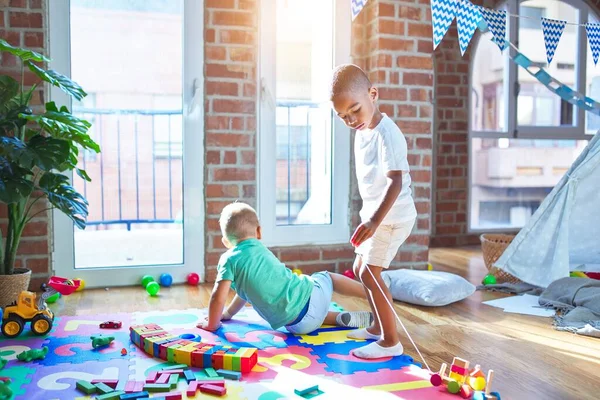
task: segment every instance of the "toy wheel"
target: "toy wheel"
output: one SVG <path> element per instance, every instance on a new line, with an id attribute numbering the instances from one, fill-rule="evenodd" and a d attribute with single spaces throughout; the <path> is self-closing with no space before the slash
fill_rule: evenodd
<path id="1" fill-rule="evenodd" d="M 21 334 L 25 325 L 25 321 L 20 317 L 16 315 L 11 315 L 2 323 L 2 332 L 6 337 L 11 338 L 15 337 Z"/>
<path id="2" fill-rule="evenodd" d="M 31 324 L 31 329 L 35 335 L 45 335 L 51 330 L 52 326 L 52 320 L 48 317 L 44 315 L 38 315 L 32 319 Z"/>

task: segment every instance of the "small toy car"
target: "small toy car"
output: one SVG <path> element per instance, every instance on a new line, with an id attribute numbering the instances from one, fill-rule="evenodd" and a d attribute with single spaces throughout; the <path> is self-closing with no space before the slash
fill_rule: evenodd
<path id="1" fill-rule="evenodd" d="M 120 321 L 105 321 L 99 325 L 100 328 L 109 329 L 120 329 L 122 326 L 122 322 Z"/>

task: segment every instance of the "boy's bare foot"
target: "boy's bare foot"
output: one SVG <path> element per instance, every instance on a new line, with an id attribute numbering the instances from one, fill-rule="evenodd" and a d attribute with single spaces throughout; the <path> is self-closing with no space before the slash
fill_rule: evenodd
<path id="1" fill-rule="evenodd" d="M 384 347 L 379 342 L 373 342 L 354 350 L 353 355 L 359 358 L 366 359 L 375 359 L 379 358 L 399 356 L 403 354 L 403 347 L 400 342 L 393 346 L 389 347 Z"/>
<path id="2" fill-rule="evenodd" d="M 380 334 L 376 334 L 372 333 L 367 329 L 369 328 L 362 328 L 360 329 L 354 330 L 348 333 L 347 337 L 352 339 L 373 340 L 379 340 L 380 338 Z"/>

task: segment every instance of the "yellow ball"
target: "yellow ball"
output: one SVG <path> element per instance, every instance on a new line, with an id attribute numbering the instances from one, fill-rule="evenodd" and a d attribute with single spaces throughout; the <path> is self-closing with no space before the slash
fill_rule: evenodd
<path id="1" fill-rule="evenodd" d="M 85 285 L 85 281 L 82 279 L 77 279 L 80 281 L 80 285 L 79 286 L 76 290 L 78 293 L 78 291 L 82 291 L 84 289 Z"/>
<path id="2" fill-rule="evenodd" d="M 433 269 L 433 267 L 431 263 L 428 263 L 427 266 L 428 271 L 432 271 Z"/>
<path id="3" fill-rule="evenodd" d="M 484 390 L 486 385 L 486 381 L 485 378 L 481 377 L 477 377 L 475 378 L 470 378 L 470 385 L 474 390 L 478 391 L 482 391 Z"/>
<path id="4" fill-rule="evenodd" d="M 302 271 L 299 269 L 293 269 L 292 272 L 297 275 L 299 276 L 302 275 Z"/>

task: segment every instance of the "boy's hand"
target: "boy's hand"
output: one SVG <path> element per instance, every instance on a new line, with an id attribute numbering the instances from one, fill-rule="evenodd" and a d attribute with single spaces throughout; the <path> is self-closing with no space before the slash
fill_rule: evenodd
<path id="1" fill-rule="evenodd" d="M 365 241 L 372 237 L 377 229 L 379 225 L 375 222 L 373 220 L 369 220 L 360 224 L 356 229 L 350 240 L 351 244 L 355 247 L 359 246 Z"/>
<path id="2" fill-rule="evenodd" d="M 220 328 L 221 324 L 220 322 L 214 327 L 209 326 L 209 321 L 207 316 L 205 319 L 205 320 L 197 324 L 197 327 L 201 329 L 213 332 Z"/>

